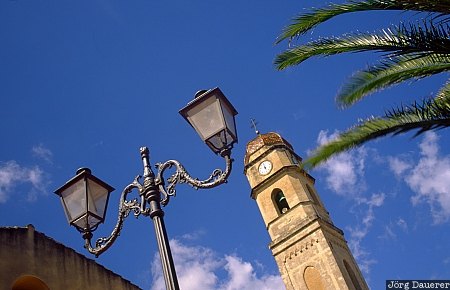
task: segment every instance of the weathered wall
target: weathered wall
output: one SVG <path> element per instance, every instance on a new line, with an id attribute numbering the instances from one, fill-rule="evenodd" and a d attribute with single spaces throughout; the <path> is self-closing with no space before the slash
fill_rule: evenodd
<path id="1" fill-rule="evenodd" d="M 118 290 L 136 290 L 140 288 L 109 270 L 69 248 L 34 230 L 33 226 L 30 225 L 25 228 L 14 227 L 4 228 L 0 228 L 0 289 L 11 290 L 16 280 L 22 276 L 27 275 L 36 276 L 41 280 L 52 290 L 103 290 L 107 289 Z"/>

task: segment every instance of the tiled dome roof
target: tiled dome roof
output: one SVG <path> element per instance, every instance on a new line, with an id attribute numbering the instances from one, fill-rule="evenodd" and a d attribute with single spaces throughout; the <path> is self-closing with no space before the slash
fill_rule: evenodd
<path id="1" fill-rule="evenodd" d="M 281 137 L 278 133 L 271 132 L 269 133 L 259 135 L 248 143 L 246 148 L 245 163 L 246 164 L 248 163 L 249 157 L 252 154 L 264 146 L 271 146 L 281 144 L 279 145 L 284 145 L 293 150 L 293 147 L 286 140 Z"/>

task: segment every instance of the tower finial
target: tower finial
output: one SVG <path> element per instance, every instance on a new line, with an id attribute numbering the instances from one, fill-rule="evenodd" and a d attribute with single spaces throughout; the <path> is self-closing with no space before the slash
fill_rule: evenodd
<path id="1" fill-rule="evenodd" d="M 251 118 L 250 121 L 251 123 L 251 127 L 256 131 L 254 132 L 258 135 L 260 135 L 260 131 L 258 129 L 257 131 L 257 126 L 258 122 L 253 118 Z"/>

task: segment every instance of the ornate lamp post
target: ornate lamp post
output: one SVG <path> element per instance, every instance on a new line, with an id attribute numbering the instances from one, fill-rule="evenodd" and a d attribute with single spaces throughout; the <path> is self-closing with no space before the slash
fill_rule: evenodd
<path id="1" fill-rule="evenodd" d="M 88 168 L 82 168 L 77 171 L 75 176 L 54 192 L 61 197 L 60 198 L 69 223 L 79 231 L 85 241 L 84 247 L 91 253 L 98 256 L 108 249 L 120 234 L 124 220 L 132 212 L 137 217 L 141 215 L 148 216 L 153 220 L 167 289 L 179 289 L 177 278 L 163 218 L 164 214 L 161 205 L 165 206 L 169 203 L 169 199 L 176 194 L 176 185 L 180 183 L 186 183 L 197 189 L 202 188 L 211 188 L 226 182 L 232 168 L 231 149 L 237 141 L 235 118 L 237 112 L 218 87 L 214 89 L 199 91 L 195 97 L 195 99 L 179 112 L 191 125 L 214 153 L 218 154 L 225 159 L 226 165 L 225 170 L 215 169 L 207 179 L 201 180 L 192 177 L 185 169 L 181 163 L 175 160 L 155 164 L 156 176 L 150 167 L 149 152 L 147 147 L 140 148 L 140 153 L 143 164 L 143 176 L 137 176 L 132 183 L 125 187 L 120 198 L 118 220 L 110 236 L 97 239 L 93 247 L 92 243 L 93 231 L 104 221 L 109 195 L 115 189 L 93 175 Z M 140 199 L 127 200 L 127 195 L 135 189 L 138 191 Z M 165 180 L 164 175 L 166 170 L 172 168 L 176 171 Z"/>

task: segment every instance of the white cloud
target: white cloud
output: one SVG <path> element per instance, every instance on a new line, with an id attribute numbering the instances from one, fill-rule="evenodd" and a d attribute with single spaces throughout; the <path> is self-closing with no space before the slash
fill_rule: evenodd
<path id="1" fill-rule="evenodd" d="M 248 262 L 244 262 L 239 258 L 235 256 L 226 256 L 225 258 L 227 262 L 224 268 L 228 271 L 229 278 L 223 286 L 218 289 L 223 290 L 252 290 L 256 289 L 261 290 L 268 290 L 283 289 L 285 288 L 280 276 L 272 275 L 265 275 L 261 277 L 257 277 L 252 265 Z"/>
<path id="2" fill-rule="evenodd" d="M 215 252 L 210 249 L 205 247 L 183 245 L 179 240 L 171 240 L 170 243 L 178 278 L 181 289 L 186 290 L 252 290 L 256 289 L 261 290 L 271 290 L 284 289 L 284 285 L 280 277 L 276 275 L 263 275 L 258 277 L 253 267 L 250 263 L 244 261 L 235 255 L 226 255 L 220 258 Z M 165 289 L 164 280 L 161 271 L 160 256 L 156 254 L 153 261 L 152 266 L 153 283 L 152 290 L 161 290 Z M 219 273 L 226 271 L 226 277 L 219 278 Z"/>
<path id="3" fill-rule="evenodd" d="M 383 235 L 378 236 L 383 239 L 390 240 L 395 240 L 397 237 L 396 231 L 395 233 L 393 227 L 392 223 L 384 226 L 384 231 Z"/>
<path id="4" fill-rule="evenodd" d="M 419 146 L 421 151 L 419 160 L 416 165 L 412 164 L 405 166 L 400 170 L 389 162 L 390 167 L 394 172 L 404 179 L 407 184 L 415 194 L 411 199 L 414 206 L 424 202 L 429 203 L 434 223 L 441 223 L 450 220 L 450 155 L 442 156 L 439 153 L 438 138 L 437 134 L 433 132 L 427 132 Z M 402 164 L 403 161 L 398 157 L 394 157 L 389 160 L 396 160 L 397 164 Z"/>
<path id="5" fill-rule="evenodd" d="M 397 234 L 400 230 L 404 232 L 408 232 L 408 226 L 407 222 L 403 219 L 402 218 L 398 218 L 396 222 L 391 222 L 388 224 L 384 226 L 384 231 L 383 235 L 380 235 L 379 238 L 389 240 L 396 240 L 397 238 Z"/>
<path id="6" fill-rule="evenodd" d="M 355 194 L 365 189 L 365 183 L 363 178 L 364 172 L 365 161 L 367 153 L 364 147 L 360 147 L 349 152 L 343 152 L 329 159 L 322 165 L 318 167 L 318 170 L 326 171 L 326 183 L 328 188 L 341 195 Z M 318 137 L 317 144 L 322 145 L 334 139 L 339 135 L 337 131 L 330 135 L 327 135 L 329 131 L 320 131 Z"/>
<path id="7" fill-rule="evenodd" d="M 397 177 L 401 177 L 404 172 L 412 167 L 412 165 L 408 162 L 397 157 L 388 157 L 388 161 L 389 167 L 394 173 Z"/>
<path id="8" fill-rule="evenodd" d="M 383 193 L 379 193 L 381 194 L 373 194 L 369 200 L 368 200 L 365 198 L 361 199 L 361 202 L 367 204 L 371 208 L 375 207 L 379 207 L 383 205 L 385 198 L 385 194 Z"/>
<path id="9" fill-rule="evenodd" d="M 347 227 L 350 234 L 349 246 L 362 271 L 367 274 L 370 272 L 370 268 L 372 264 L 376 263 L 376 260 L 370 258 L 370 254 L 362 245 L 362 241 L 367 235 L 375 219 L 374 208 L 380 207 L 384 204 L 385 196 L 385 193 L 373 194 L 370 199 L 364 198 L 366 197 L 356 199 L 359 206 L 367 206 L 367 210 L 365 211 L 365 215 L 361 219 L 362 223 L 354 227 Z"/>
<path id="10" fill-rule="evenodd" d="M 198 230 L 196 231 L 182 235 L 182 239 L 191 241 L 195 241 L 200 239 L 200 238 L 206 234 L 207 233 L 203 230 Z"/>
<path id="11" fill-rule="evenodd" d="M 42 144 L 38 144 L 40 145 L 33 146 L 32 149 L 32 153 L 34 156 L 44 160 L 48 162 L 48 163 L 52 163 L 52 161 L 53 153 L 47 148 Z"/>
<path id="12" fill-rule="evenodd" d="M 45 180 L 43 171 L 37 166 L 31 167 L 25 167 L 21 166 L 15 161 L 7 161 L 9 162 L 0 163 L 0 203 L 5 203 L 9 198 L 12 193 L 12 189 L 20 184 L 31 184 L 31 189 L 28 193 L 27 199 L 31 201 L 35 199 L 37 191 L 43 191 L 45 186 Z"/>
<path id="13" fill-rule="evenodd" d="M 400 218 L 397 221 L 396 225 L 402 229 L 402 230 L 406 232 L 407 230 L 408 232 L 408 225 L 404 219 Z"/>

